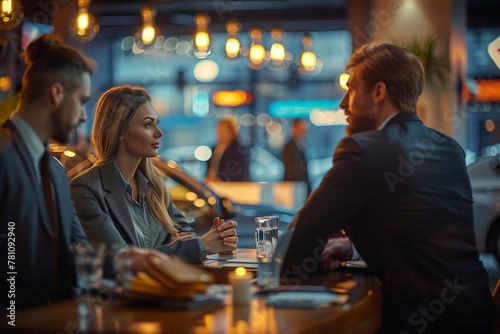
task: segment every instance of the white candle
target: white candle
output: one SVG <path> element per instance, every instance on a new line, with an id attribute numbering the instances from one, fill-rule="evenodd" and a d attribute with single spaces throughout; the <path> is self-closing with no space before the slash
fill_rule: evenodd
<path id="1" fill-rule="evenodd" d="M 230 285 L 232 286 L 233 304 L 249 304 L 251 295 L 250 290 L 251 284 L 251 280 L 253 276 L 249 271 L 248 273 L 244 267 L 238 267 L 234 272 L 230 272 L 228 276 Z"/>

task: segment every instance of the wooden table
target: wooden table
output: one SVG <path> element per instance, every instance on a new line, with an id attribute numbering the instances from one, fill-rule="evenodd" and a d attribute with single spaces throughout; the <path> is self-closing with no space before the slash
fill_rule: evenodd
<path id="1" fill-rule="evenodd" d="M 16 327 L 7 326 L 3 319 L 0 325 L 0 332 L 14 332 L 77 333 L 81 332 L 102 333 L 136 333 L 140 332 L 155 333 L 303 333 L 331 332 L 342 333 L 374 333 L 381 325 L 382 290 L 380 282 L 370 274 L 342 271 L 337 271 L 309 279 L 305 284 L 323 285 L 330 288 L 348 290 L 350 301 L 344 305 L 337 305 L 320 309 L 295 309 L 275 308 L 267 306 L 264 297 L 254 297 L 248 307 L 235 306 L 231 305 L 231 293 L 228 293 L 224 302 L 217 305 L 212 305 L 192 310 L 171 310 L 147 307 L 139 303 L 116 299 L 100 302 L 96 308 L 79 315 L 77 301 L 71 300 L 48 306 L 18 312 L 16 319 Z M 210 266 L 212 272 L 219 270 L 226 272 L 228 268 L 219 268 L 222 263 L 215 263 Z M 237 256 L 247 257 L 250 253 L 246 254 L 240 251 Z"/>

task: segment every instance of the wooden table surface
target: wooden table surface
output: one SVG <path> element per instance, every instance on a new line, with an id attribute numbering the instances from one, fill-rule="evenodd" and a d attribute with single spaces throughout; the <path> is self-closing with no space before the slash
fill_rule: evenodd
<path id="1" fill-rule="evenodd" d="M 16 327 L 8 326 L 4 320 L 0 325 L 0 332 L 4 333 L 8 332 L 83 333 L 254 333 L 307 333 L 323 332 L 350 333 L 371 333 L 377 330 L 381 324 L 382 291 L 380 282 L 372 275 L 360 272 L 336 271 L 309 279 L 305 284 L 322 285 L 335 290 L 346 290 L 351 298 L 345 305 L 336 305 L 325 308 L 313 309 L 297 309 L 277 308 L 266 306 L 265 297 L 255 295 L 250 305 L 245 307 L 232 305 L 230 291 L 226 296 L 224 302 L 191 310 L 175 310 L 158 308 L 135 301 L 128 301 L 116 298 L 100 301 L 96 307 L 89 310 L 78 306 L 76 300 L 69 300 L 52 305 L 28 310 L 16 313 Z M 226 272 L 228 268 L 220 268 L 221 263 L 215 263 L 210 266 L 212 272 L 219 270 Z M 251 257 L 251 252 L 239 251 L 236 257 Z"/>

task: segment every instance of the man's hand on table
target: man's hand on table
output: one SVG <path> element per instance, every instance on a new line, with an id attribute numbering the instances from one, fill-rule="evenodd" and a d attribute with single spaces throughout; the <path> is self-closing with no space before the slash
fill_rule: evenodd
<path id="1" fill-rule="evenodd" d="M 333 270 L 339 268 L 343 262 L 351 259 L 352 255 L 352 244 L 349 238 L 343 237 L 339 238 L 330 238 L 327 243 L 322 253 L 323 262 L 323 266 L 324 270 Z"/>

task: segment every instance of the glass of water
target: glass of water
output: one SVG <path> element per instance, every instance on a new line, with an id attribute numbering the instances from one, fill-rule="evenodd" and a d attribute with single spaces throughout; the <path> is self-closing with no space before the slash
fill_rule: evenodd
<path id="1" fill-rule="evenodd" d="M 258 276 L 257 285 L 262 286 L 269 286 L 276 283 L 273 277 L 272 266 L 272 258 L 277 244 L 278 238 L 279 216 L 261 216 L 255 218 L 256 228 L 256 250 L 259 267 L 258 270 Z"/>
<path id="2" fill-rule="evenodd" d="M 132 258 L 128 251 L 129 247 L 120 248 L 114 252 L 113 261 L 113 267 L 115 275 L 116 285 L 116 290 L 121 293 L 124 290 L 128 290 L 130 282 L 133 276 L 132 269 Z"/>
<path id="3" fill-rule="evenodd" d="M 277 244 L 278 238 L 279 216 L 261 216 L 255 218 L 256 226 L 256 239 L 257 257 L 272 257 Z"/>
<path id="4" fill-rule="evenodd" d="M 101 281 L 103 273 L 103 265 L 106 248 L 105 243 L 93 244 L 95 245 L 85 244 L 79 244 L 74 247 L 75 264 L 76 268 L 77 288 L 78 296 L 80 302 L 91 303 L 95 300 L 94 295 L 99 289 L 101 285 Z"/>

